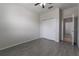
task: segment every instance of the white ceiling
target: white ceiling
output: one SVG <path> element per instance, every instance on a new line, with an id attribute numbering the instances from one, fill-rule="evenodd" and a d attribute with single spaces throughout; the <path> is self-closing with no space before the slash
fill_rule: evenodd
<path id="1" fill-rule="evenodd" d="M 34 6 L 35 3 L 22 3 L 18 5 L 20 5 L 23 6 L 28 9 L 34 12 L 41 13 L 43 13 L 48 11 L 51 10 L 46 7 L 51 6 L 47 4 L 45 8 L 41 8 L 38 4 L 38 6 Z M 64 9 L 74 7 L 78 5 L 77 3 L 55 3 L 51 4 L 51 5 L 55 6 L 51 9 L 55 8 L 59 8 Z"/>
<path id="2" fill-rule="evenodd" d="M 30 10 L 37 13 L 41 14 L 45 12 L 50 11 L 50 9 L 47 8 L 51 5 L 53 6 L 54 6 L 51 10 L 54 9 L 55 8 L 59 8 L 64 9 L 74 7 L 78 5 L 77 3 L 55 3 L 48 5 L 47 3 L 45 7 L 46 8 L 42 8 L 38 5 L 39 6 L 34 6 L 35 3 L 13 3 L 21 6 L 22 6 L 28 9 L 29 10 Z M 3 2 L 3 4 L 4 4 L 4 3 Z M 10 2 L 10 4 L 11 4 L 11 3 Z"/>

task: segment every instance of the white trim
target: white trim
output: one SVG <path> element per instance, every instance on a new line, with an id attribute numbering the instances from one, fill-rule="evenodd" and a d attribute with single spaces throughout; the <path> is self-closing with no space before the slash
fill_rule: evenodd
<path id="1" fill-rule="evenodd" d="M 8 48 L 13 47 L 17 45 L 19 45 L 25 43 L 32 41 L 32 40 L 35 40 L 37 39 L 34 39 L 30 40 L 29 40 L 26 42 L 26 41 L 18 43 L 11 45 L 8 46 L 3 48 L 0 48 L 0 50 L 3 50 Z"/>

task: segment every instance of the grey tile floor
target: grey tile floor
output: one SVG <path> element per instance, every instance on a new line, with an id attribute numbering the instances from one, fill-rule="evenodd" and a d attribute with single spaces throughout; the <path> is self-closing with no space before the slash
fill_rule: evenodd
<path id="1" fill-rule="evenodd" d="M 39 39 L 31 41 L 30 42 L 21 44 L 7 49 L 3 50 L 0 51 L 0 56 L 78 56 L 79 54 L 79 49 L 78 48 L 71 45 L 71 44 L 64 43 L 60 42 L 62 43 L 57 43 L 54 41 L 45 39 L 41 38 L 43 39 Z"/>

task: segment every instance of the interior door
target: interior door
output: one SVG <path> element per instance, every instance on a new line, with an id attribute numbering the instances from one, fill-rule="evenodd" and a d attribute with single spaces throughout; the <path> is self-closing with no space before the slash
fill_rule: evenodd
<path id="1" fill-rule="evenodd" d="M 72 21 L 73 19 L 73 23 L 72 26 L 73 24 L 72 36 L 72 45 L 75 45 L 73 44 L 77 45 L 77 35 L 78 29 L 77 31 L 78 27 L 78 17 L 74 17 L 73 15 Z"/>
<path id="2" fill-rule="evenodd" d="M 75 37 L 75 29 L 74 31 L 75 27 L 75 24 L 74 26 L 75 20 L 73 15 L 72 17 L 72 28 L 73 26 L 72 31 L 72 45 L 74 45 Z"/>

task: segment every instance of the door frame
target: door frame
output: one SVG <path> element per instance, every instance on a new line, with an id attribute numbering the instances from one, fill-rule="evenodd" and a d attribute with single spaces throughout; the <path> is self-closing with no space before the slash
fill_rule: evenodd
<path id="1" fill-rule="evenodd" d="M 73 27 L 73 32 L 74 30 L 74 19 L 73 18 L 75 17 L 66 17 L 68 18 L 63 18 L 62 23 L 62 36 L 61 34 L 62 40 L 61 38 L 62 42 L 64 40 L 65 30 L 65 19 L 70 18 L 72 19 Z M 74 45 L 74 42 L 73 44 L 74 40 L 74 32 L 73 35 L 72 45 Z"/>
<path id="2" fill-rule="evenodd" d="M 72 45 L 74 45 L 75 37 L 76 37 L 76 40 L 77 42 L 77 34 L 78 24 L 77 20 L 78 21 L 78 17 L 77 16 L 73 16 L 72 14 L 73 26 L 73 32 L 74 30 L 73 34 Z M 60 42 L 64 40 L 64 35 L 65 31 L 64 24 L 64 17 L 61 22 L 62 23 L 61 28 L 61 38 Z M 75 21 L 76 23 L 77 28 L 76 26 L 76 32 L 75 31 Z M 78 43 L 76 42 L 77 43 L 76 45 L 78 46 Z M 75 19 L 76 17 L 77 19 Z M 76 34 L 76 36 L 74 35 Z"/>

